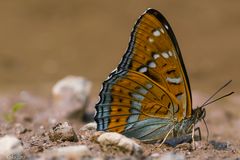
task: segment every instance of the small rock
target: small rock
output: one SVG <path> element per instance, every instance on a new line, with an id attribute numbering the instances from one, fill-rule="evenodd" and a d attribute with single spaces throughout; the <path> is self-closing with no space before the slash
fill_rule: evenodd
<path id="1" fill-rule="evenodd" d="M 213 141 L 208 142 L 213 145 L 214 149 L 219 150 L 227 150 L 229 148 L 230 144 L 226 142 L 221 142 Z"/>
<path id="2" fill-rule="evenodd" d="M 192 144 L 188 143 L 180 143 L 182 144 L 178 144 L 175 148 L 175 150 L 192 150 Z"/>
<path id="3" fill-rule="evenodd" d="M 83 114 L 85 111 L 87 104 L 87 103 L 91 88 L 91 82 L 84 78 L 79 76 L 67 76 L 55 84 L 52 89 L 53 100 L 53 104 L 56 109 L 58 109 L 58 114 L 59 116 L 64 117 L 68 116 L 73 113 L 76 113 L 77 110 L 79 112 L 77 112 L 81 118 L 83 118 Z"/>
<path id="4" fill-rule="evenodd" d="M 42 124 L 38 129 L 39 134 L 43 136 L 47 136 L 47 133 L 45 128 Z"/>
<path id="5" fill-rule="evenodd" d="M 28 131 L 22 124 L 18 123 L 15 124 L 15 129 L 17 134 L 23 134 L 27 132 Z"/>
<path id="6" fill-rule="evenodd" d="M 89 123 L 80 128 L 80 130 L 84 131 L 91 130 L 96 130 L 97 129 L 97 125 L 96 122 L 93 122 Z"/>
<path id="7" fill-rule="evenodd" d="M 23 148 L 23 147 L 20 140 L 13 136 L 8 135 L 4 135 L 6 136 L 0 138 L 0 155 L 1 159 L 3 157 L 7 159 L 20 159 L 18 160 L 24 159 Z"/>
<path id="8" fill-rule="evenodd" d="M 208 149 L 209 145 L 209 143 L 205 141 L 195 141 L 196 150 L 197 149 L 204 149 L 204 150 Z"/>
<path id="9" fill-rule="evenodd" d="M 52 125 L 56 124 L 54 125 L 56 125 L 57 123 L 57 119 L 55 118 L 49 117 L 48 119 L 48 123 Z"/>
<path id="10" fill-rule="evenodd" d="M 49 137 L 51 141 L 68 141 L 77 142 L 78 140 L 77 136 L 72 126 L 71 126 L 66 122 L 62 123 L 64 124 L 60 123 L 56 124 L 49 133 Z"/>
<path id="11" fill-rule="evenodd" d="M 185 156 L 183 154 L 177 153 L 170 152 L 163 154 L 160 158 L 159 160 L 185 160 Z"/>
<path id="12" fill-rule="evenodd" d="M 108 132 L 101 134 L 97 139 L 101 146 L 104 151 L 112 150 L 122 151 L 120 152 L 126 153 L 140 157 L 141 155 L 142 157 L 142 151 L 143 153 L 141 146 L 139 145 L 133 140 L 129 138 L 125 137 L 125 136 L 118 133 L 112 132 Z"/>
<path id="13" fill-rule="evenodd" d="M 62 147 L 51 150 L 50 150 L 48 154 L 53 155 L 55 157 L 61 157 L 61 158 L 63 157 L 67 159 L 73 159 L 88 158 L 86 157 L 90 158 L 92 154 L 91 153 L 87 146 L 83 145 L 79 145 L 75 146 L 72 146 Z"/>
<path id="14" fill-rule="evenodd" d="M 161 157 L 159 153 L 154 153 L 150 155 L 147 159 L 148 160 L 160 160 L 160 156 Z"/>
<path id="15" fill-rule="evenodd" d="M 44 149 L 43 146 L 39 145 L 33 145 L 30 150 L 31 153 L 34 153 L 43 152 Z"/>

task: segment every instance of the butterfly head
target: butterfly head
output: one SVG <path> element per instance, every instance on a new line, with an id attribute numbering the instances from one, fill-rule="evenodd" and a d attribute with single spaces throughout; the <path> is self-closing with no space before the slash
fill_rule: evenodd
<path id="1" fill-rule="evenodd" d="M 197 107 L 193 112 L 195 125 L 198 121 L 199 121 L 205 118 L 206 114 L 206 112 L 205 108 L 201 107 Z"/>

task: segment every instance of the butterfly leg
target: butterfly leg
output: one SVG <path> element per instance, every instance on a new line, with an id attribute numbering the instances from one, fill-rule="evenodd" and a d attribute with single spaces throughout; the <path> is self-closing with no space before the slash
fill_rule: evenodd
<path id="1" fill-rule="evenodd" d="M 196 127 L 198 128 L 193 129 L 198 132 L 199 139 L 197 140 L 202 140 L 201 132 L 200 127 Z"/>
<path id="2" fill-rule="evenodd" d="M 195 125 L 193 123 L 192 128 L 192 149 L 195 150 L 196 149 L 195 140 L 194 135 L 195 137 L 195 127 L 194 129 Z"/>
<path id="3" fill-rule="evenodd" d="M 173 131 L 174 127 L 175 126 L 173 126 L 166 135 L 159 146 L 157 147 L 161 147 L 163 145 L 161 144 L 165 144 L 164 143 L 168 137 L 171 132 Z"/>

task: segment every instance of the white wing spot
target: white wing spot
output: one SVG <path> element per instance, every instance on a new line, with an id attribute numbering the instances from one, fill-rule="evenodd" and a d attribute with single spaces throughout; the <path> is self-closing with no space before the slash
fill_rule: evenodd
<path id="1" fill-rule="evenodd" d="M 149 36 L 148 41 L 151 43 L 155 42 L 154 41 L 154 39 L 150 37 Z"/>
<path id="2" fill-rule="evenodd" d="M 176 78 L 173 78 L 167 77 L 166 80 L 167 81 L 174 84 L 178 84 L 181 83 L 182 79 L 180 77 Z"/>
<path id="3" fill-rule="evenodd" d="M 142 73 L 148 72 L 147 71 L 147 67 L 143 66 L 145 67 L 141 67 L 138 71 Z"/>
<path id="4" fill-rule="evenodd" d="M 167 52 L 163 52 L 162 55 L 165 59 L 169 58 L 169 54 Z"/>
<path id="5" fill-rule="evenodd" d="M 156 66 L 157 66 L 155 62 L 151 61 L 148 65 L 148 67 L 152 68 L 156 68 Z"/>
<path id="6" fill-rule="evenodd" d="M 136 101 L 132 101 L 131 104 L 131 106 L 139 110 L 141 109 L 142 104 L 141 103 Z"/>
<path id="7" fill-rule="evenodd" d="M 160 31 L 163 33 L 164 33 L 164 31 L 161 27 Z"/>
<path id="8" fill-rule="evenodd" d="M 161 35 L 161 31 L 160 33 L 159 29 L 157 29 L 153 31 L 153 35 L 156 37 L 160 36 Z"/>
<path id="9" fill-rule="evenodd" d="M 173 56 L 173 52 L 169 51 L 168 52 L 169 56 Z"/>
<path id="10" fill-rule="evenodd" d="M 148 90 L 145 90 L 147 89 L 140 87 L 142 88 L 138 89 L 138 91 L 139 93 L 144 95 L 147 94 Z"/>
<path id="11" fill-rule="evenodd" d="M 149 89 L 153 87 L 153 85 L 149 83 L 147 85 L 146 83 L 146 88 Z"/>
<path id="12" fill-rule="evenodd" d="M 142 101 L 144 98 L 145 97 L 137 93 L 133 93 L 132 96 L 134 98 L 137 100 Z"/>
<path id="13" fill-rule="evenodd" d="M 181 100 L 182 96 L 182 93 L 180 96 L 179 94 L 176 98 L 179 100 Z"/>
<path id="14" fill-rule="evenodd" d="M 154 53 L 153 56 L 154 59 L 156 59 L 160 57 L 161 56 L 157 53 Z"/>
<path id="15" fill-rule="evenodd" d="M 169 27 L 166 25 L 165 26 L 165 27 L 168 31 Z"/>

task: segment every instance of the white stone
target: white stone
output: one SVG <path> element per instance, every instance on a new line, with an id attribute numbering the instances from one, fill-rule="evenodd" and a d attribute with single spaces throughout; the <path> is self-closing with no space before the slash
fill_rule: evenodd
<path id="1" fill-rule="evenodd" d="M 97 129 L 97 125 L 96 122 L 92 122 L 90 123 L 89 123 L 80 128 L 80 130 L 84 130 L 82 131 L 89 130 L 96 130 Z"/>
<path id="2" fill-rule="evenodd" d="M 100 144 L 104 151 L 105 150 L 112 149 L 108 147 L 110 146 L 114 148 L 117 148 L 125 153 L 133 154 L 138 156 L 141 155 L 142 155 L 142 149 L 140 145 L 139 145 L 133 140 L 129 138 L 125 137 L 125 136 L 118 133 L 112 132 L 108 132 L 101 134 L 97 139 L 97 140 Z"/>
<path id="3" fill-rule="evenodd" d="M 5 136 L 0 138 L 0 157 L 3 157 L 7 159 L 24 159 L 23 148 L 22 144 L 20 140 L 14 136 L 9 135 L 5 135 Z"/>
<path id="4" fill-rule="evenodd" d="M 86 108 L 87 104 L 87 100 L 88 100 L 92 84 L 91 83 L 91 82 L 84 78 L 79 76 L 68 76 L 60 80 L 54 85 L 52 89 L 53 101 L 53 106 L 58 109 L 56 109 L 58 112 L 59 117 L 64 117 L 69 115 L 77 110 L 79 110 L 82 112 L 84 112 Z M 65 109 L 60 109 L 63 108 Z"/>
<path id="5" fill-rule="evenodd" d="M 72 146 L 62 147 L 47 151 L 49 155 L 50 154 L 53 155 L 57 157 L 62 157 L 62 156 L 66 158 L 76 158 L 74 159 L 86 157 L 91 157 L 91 153 L 88 147 L 84 145 L 78 145 L 76 146 Z"/>
<path id="6" fill-rule="evenodd" d="M 52 91 L 54 98 L 66 100 L 76 100 L 81 102 L 85 102 L 90 93 L 91 87 L 92 86 L 91 82 L 84 78 L 79 76 L 68 76 L 59 81 L 53 86 Z"/>
<path id="7" fill-rule="evenodd" d="M 167 152 L 169 153 L 164 153 L 161 157 L 160 155 L 160 160 L 185 160 L 185 156 L 183 154 L 179 153 Z"/>

